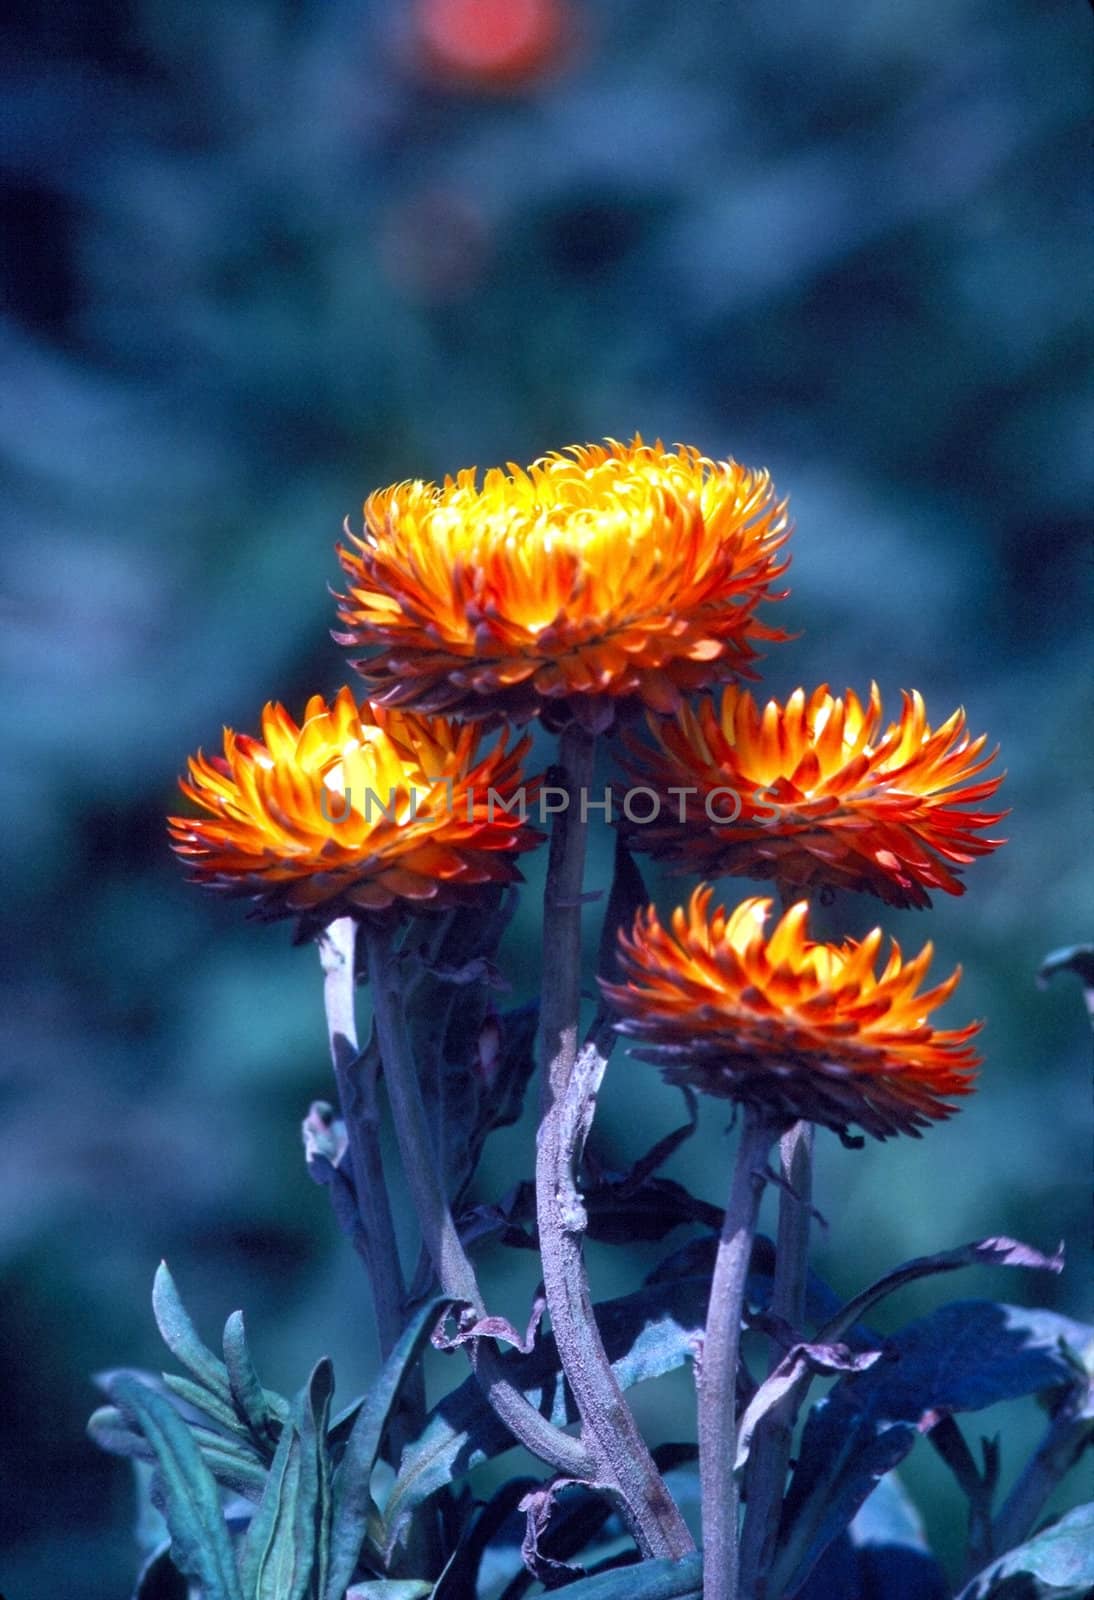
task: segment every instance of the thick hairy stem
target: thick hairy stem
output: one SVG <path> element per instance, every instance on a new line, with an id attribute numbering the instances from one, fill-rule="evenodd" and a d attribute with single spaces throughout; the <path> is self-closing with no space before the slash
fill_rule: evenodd
<path id="1" fill-rule="evenodd" d="M 354 1007 L 356 922 L 348 916 L 331 922 L 318 940 L 324 979 L 324 998 L 331 1054 L 352 1164 L 360 1225 L 353 1240 L 367 1267 L 372 1292 L 381 1354 L 385 1359 L 402 1332 L 405 1289 L 382 1159 L 379 1119 L 375 1093 L 375 1068 L 360 1059 Z"/>
<path id="2" fill-rule="evenodd" d="M 450 1209 L 409 1042 L 393 952 L 387 931 L 365 924 L 365 937 L 375 1025 L 404 1171 L 427 1249 L 444 1293 L 470 1305 L 477 1318 L 486 1313 L 475 1271 L 460 1239 Z M 467 1344 L 473 1368 L 495 1413 L 527 1449 L 567 1476 L 584 1477 L 591 1471 L 590 1457 L 580 1442 L 550 1424 L 506 1377 L 501 1363 L 488 1338 L 477 1338 Z"/>
<path id="3" fill-rule="evenodd" d="M 703 1535 L 704 1600 L 738 1600 L 738 1497 L 734 1469 L 736 1454 L 736 1384 L 742 1310 L 753 1240 L 764 1181 L 764 1167 L 775 1132 L 751 1111 L 746 1110 L 713 1278 L 699 1373 L 699 1440 Z"/>
<path id="4" fill-rule="evenodd" d="M 541 1009 L 541 1060 L 544 1069 L 542 1119 L 537 1141 L 537 1215 L 545 1290 L 560 1360 L 582 1419 L 582 1438 L 593 1460 L 596 1480 L 613 1496 L 644 1554 L 678 1558 L 694 1549 L 692 1538 L 654 1463 L 616 1379 L 596 1325 L 582 1253 L 586 1217 L 575 1179 L 606 1059 L 595 1039 L 579 1050 L 581 975 L 581 907 L 586 831 L 582 801 L 591 783 L 594 749 L 592 736 L 575 726 L 561 736 L 562 782 L 570 796 L 567 810 L 556 814 L 548 862 L 543 931 L 544 954 Z"/>
<path id="5" fill-rule="evenodd" d="M 775 1548 L 792 1443 L 796 1407 L 791 1403 L 775 1407 L 757 1428 L 751 1447 L 747 1471 L 747 1510 L 741 1541 L 741 1592 L 751 1600 L 762 1600 Z M 772 1313 L 800 1333 L 804 1318 L 811 1207 L 814 1129 L 805 1121 L 794 1124 L 780 1139 L 780 1167 L 783 1184 L 780 1192 L 775 1271 L 771 1307 Z M 777 1340 L 770 1340 L 769 1372 L 786 1354 Z"/>

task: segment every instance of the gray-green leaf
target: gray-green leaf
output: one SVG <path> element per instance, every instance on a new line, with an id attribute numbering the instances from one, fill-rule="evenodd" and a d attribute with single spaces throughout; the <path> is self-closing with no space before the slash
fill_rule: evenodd
<path id="1" fill-rule="evenodd" d="M 111 1393 L 118 1404 L 135 1418 L 154 1453 L 161 1483 L 165 1517 L 171 1538 L 171 1558 L 182 1573 L 198 1586 L 206 1600 L 244 1600 L 217 1488 L 193 1437 L 168 1400 L 128 1375 L 115 1378 Z"/>
<path id="2" fill-rule="evenodd" d="M 303 1600 L 306 1593 L 321 1592 L 326 1580 L 330 1523 L 330 1474 L 325 1439 L 334 1385 L 333 1368 L 328 1358 L 318 1362 L 305 1386 L 293 1402 L 292 1416 L 301 1440 L 300 1490 L 295 1511 L 295 1534 L 302 1569 L 306 1568 L 300 1587 L 285 1593 L 285 1600 Z"/>
<path id="3" fill-rule="evenodd" d="M 1009 1552 L 978 1575 L 961 1592 L 958 1600 L 1087 1600 L 1094 1586 L 1094 1505 L 1093 1501 L 1077 1508 L 1021 1546 Z"/>
<path id="4" fill-rule="evenodd" d="M 117 1407 L 108 1405 L 98 1408 L 92 1415 L 87 1424 L 87 1431 L 92 1441 L 107 1452 L 148 1462 L 154 1459 L 152 1448 L 141 1435 L 128 1426 L 124 1417 Z"/>
<path id="5" fill-rule="evenodd" d="M 229 1316 L 224 1328 L 223 1349 L 232 1398 L 239 1413 L 246 1421 L 257 1441 L 270 1451 L 275 1447 L 281 1426 L 288 1413 L 288 1407 L 282 1398 L 263 1390 L 248 1347 L 242 1311 L 236 1311 Z"/>
<path id="6" fill-rule="evenodd" d="M 268 1474 L 265 1490 L 241 1544 L 239 1568 L 245 1600 L 277 1600 L 291 1589 L 296 1561 L 296 1502 L 299 1493 L 301 1442 L 295 1427 L 289 1424 L 284 1429 Z"/>
<path id="7" fill-rule="evenodd" d="M 158 1327 L 165 1343 L 178 1360 L 212 1393 L 228 1405 L 232 1406 L 232 1394 L 227 1368 L 203 1343 L 182 1303 L 173 1279 L 165 1262 L 161 1262 L 155 1276 L 153 1288 L 153 1308 Z"/>
<path id="8" fill-rule="evenodd" d="M 307 1383 L 293 1402 L 291 1420 L 285 1423 L 263 1494 L 241 1546 L 239 1564 L 246 1600 L 303 1600 L 315 1594 L 324 1573 L 329 1520 L 329 1488 L 325 1439 L 333 1382 L 331 1363 L 325 1358 L 317 1364 Z"/>
<path id="9" fill-rule="evenodd" d="M 185 1408 L 190 1408 L 198 1415 L 213 1422 L 228 1434 L 249 1445 L 253 1442 L 250 1429 L 238 1416 L 232 1404 L 224 1401 L 207 1389 L 202 1383 L 171 1373 L 163 1373 L 162 1380 L 164 1388 L 184 1403 L 181 1409 L 184 1420 L 193 1420 L 187 1417 Z"/>
<path id="10" fill-rule="evenodd" d="M 325 1600 L 340 1600 L 353 1574 L 364 1539 L 368 1518 L 376 1513 L 369 1485 L 389 1416 L 409 1368 L 423 1346 L 448 1299 L 438 1296 L 422 1306 L 410 1321 L 362 1403 L 346 1443 L 345 1453 L 333 1479 L 329 1574 L 324 1592 Z"/>

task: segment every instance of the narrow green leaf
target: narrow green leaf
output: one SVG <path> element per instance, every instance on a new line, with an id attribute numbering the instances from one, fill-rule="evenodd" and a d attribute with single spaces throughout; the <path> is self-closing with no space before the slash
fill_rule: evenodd
<path id="1" fill-rule="evenodd" d="M 200 1448 L 212 1448 L 228 1459 L 236 1460 L 242 1465 L 256 1468 L 265 1479 L 267 1463 L 251 1440 L 227 1436 L 218 1429 L 205 1426 L 201 1423 L 190 1421 L 183 1417 Z"/>
<path id="2" fill-rule="evenodd" d="M 223 1401 L 209 1391 L 199 1382 L 173 1374 L 162 1374 L 163 1386 L 189 1407 L 241 1442 L 251 1443 L 250 1429 L 238 1417 L 232 1405 Z"/>
<path id="3" fill-rule="evenodd" d="M 1019 1600 L 1088 1600 L 1094 1586 L 1094 1501 L 1074 1509 L 1030 1540 L 991 1564 L 962 1590 L 958 1600 L 1005 1600 L 1009 1597 Z"/>
<path id="4" fill-rule="evenodd" d="M 265 1486 L 268 1471 L 252 1449 L 197 1424 L 180 1419 L 189 1430 L 206 1464 L 219 1484 L 250 1499 L 259 1498 Z M 106 1451 L 142 1462 L 151 1462 L 155 1459 L 153 1450 L 147 1439 L 128 1425 L 124 1415 L 114 1405 L 98 1408 L 89 1420 L 87 1430 L 93 1442 Z"/>
<path id="5" fill-rule="evenodd" d="M 207 1600 L 244 1600 L 216 1485 L 192 1435 L 169 1401 L 130 1376 L 121 1375 L 112 1384 L 113 1399 L 136 1420 L 154 1452 L 163 1491 L 164 1512 L 171 1539 L 172 1559 L 181 1572 L 199 1586 Z"/>
<path id="6" fill-rule="evenodd" d="M 153 1310 L 162 1337 L 169 1350 L 208 1390 L 229 1406 L 233 1403 L 227 1368 L 203 1343 L 182 1303 L 173 1279 L 165 1262 L 161 1262 L 155 1276 L 153 1288 Z"/>
<path id="7" fill-rule="evenodd" d="M 375 1510 L 369 1485 L 387 1423 L 407 1372 L 428 1338 L 443 1307 L 450 1302 L 446 1297 L 436 1297 L 420 1308 L 412 1318 L 363 1401 L 347 1441 L 344 1454 L 333 1480 L 329 1573 L 323 1600 L 341 1600 L 353 1575 L 364 1540 L 368 1518 Z"/>
<path id="8" fill-rule="evenodd" d="M 243 1455 L 232 1448 L 230 1444 L 206 1436 L 198 1441 L 202 1457 L 217 1483 L 249 1500 L 257 1500 L 264 1490 L 269 1470 L 265 1465 Z"/>
<path id="9" fill-rule="evenodd" d="M 297 1538 L 297 1508 L 301 1486 L 303 1447 L 294 1427 L 287 1430 L 290 1440 L 277 1517 L 273 1533 L 262 1560 L 253 1600 L 281 1600 L 298 1591 L 301 1559 Z M 311 1566 L 309 1551 L 304 1556 L 307 1568 L 303 1578 L 306 1586 Z"/>
<path id="10" fill-rule="evenodd" d="M 109 1453 L 150 1462 L 154 1457 L 151 1447 L 143 1437 L 128 1426 L 122 1413 L 117 1407 L 109 1405 L 98 1408 L 92 1415 L 87 1424 L 87 1433 L 95 1444 Z"/>
<path id="11" fill-rule="evenodd" d="M 132 1466 L 134 1483 L 135 1511 L 133 1533 L 137 1548 L 145 1557 L 149 1557 L 169 1543 L 166 1525 L 162 1513 L 152 1500 L 152 1492 L 155 1476 L 155 1469 L 152 1463 L 134 1460 Z"/>
<path id="12" fill-rule="evenodd" d="M 285 1594 L 284 1600 L 304 1600 L 305 1595 L 322 1591 L 320 1585 L 325 1578 L 326 1554 L 329 1538 L 330 1498 L 329 1470 L 325 1439 L 334 1385 L 333 1369 L 330 1360 L 324 1357 L 316 1365 L 307 1383 L 295 1399 L 292 1410 L 293 1421 L 301 1439 L 300 1484 L 294 1515 L 295 1539 L 300 1566 L 299 1587 Z"/>
<path id="13" fill-rule="evenodd" d="M 237 1310 L 230 1315 L 225 1325 L 223 1337 L 224 1358 L 233 1401 L 240 1416 L 245 1419 L 256 1439 L 272 1453 L 277 1441 L 281 1425 L 288 1413 L 288 1403 L 263 1389 L 252 1359 L 246 1336 L 243 1313 Z"/>
<path id="14" fill-rule="evenodd" d="M 327 1433 L 328 1446 L 339 1460 L 342 1451 L 364 1403 L 364 1397 L 358 1397 L 341 1411 L 332 1416 Z"/>
<path id="15" fill-rule="evenodd" d="M 317 1593 L 316 1577 L 321 1543 L 321 1524 L 325 1519 L 325 1433 L 334 1378 L 329 1360 L 319 1361 L 307 1384 L 293 1403 L 291 1420 L 285 1424 L 270 1468 L 266 1488 L 241 1547 L 240 1564 L 246 1600 L 308 1600 Z"/>
<path id="16" fill-rule="evenodd" d="M 279 1580 L 278 1570 L 282 1563 L 282 1546 L 287 1542 L 291 1550 L 294 1534 L 294 1518 L 296 1489 L 299 1479 L 300 1440 L 292 1424 L 284 1428 L 268 1475 L 265 1489 L 242 1541 L 239 1556 L 239 1572 L 245 1600 L 276 1600 L 276 1584 Z"/>

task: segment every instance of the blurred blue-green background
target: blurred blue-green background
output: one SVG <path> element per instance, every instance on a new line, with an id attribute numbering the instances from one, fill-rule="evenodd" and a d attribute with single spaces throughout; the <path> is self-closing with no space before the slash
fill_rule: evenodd
<path id="1" fill-rule="evenodd" d="M 770 654 L 764 686 L 920 686 L 938 720 L 960 703 L 1004 750 L 1009 847 L 970 870 L 968 895 L 886 923 L 967 970 L 951 1018 L 986 1017 L 982 1087 L 957 1118 L 925 1137 L 850 1153 L 822 1139 L 816 1196 L 831 1225 L 817 1261 L 842 1291 L 902 1258 L 998 1231 L 1072 1249 L 1062 1280 L 987 1273 L 904 1294 L 890 1316 L 911 1316 L 948 1292 L 1037 1300 L 1082 1316 L 1089 1231 L 1089 1052 L 1079 993 L 1067 978 L 1038 993 L 1033 974 L 1047 949 L 1091 936 L 1089 439 L 1087 131 L 1089 17 L 1080 0 L 845 0 L 844 5 L 574 0 L 545 6 L 559 49 L 498 85 L 440 60 L 444 5 L 335 0 L 107 0 L 48 8 L 18 1 L 5 17 L 2 457 L 10 531 L 2 550 L 6 1022 L 1 1129 L 3 1591 L 9 1600 L 125 1596 L 133 1569 L 129 1472 L 83 1440 L 95 1368 L 161 1360 L 147 1299 L 155 1263 L 165 1255 L 207 1335 L 242 1304 L 268 1383 L 292 1389 L 319 1353 L 334 1354 L 343 1401 L 367 1382 L 375 1352 L 358 1267 L 302 1166 L 297 1125 L 310 1099 L 330 1093 L 315 955 L 182 883 L 162 827 L 186 752 L 254 719 L 263 700 L 337 688 L 345 672 L 328 634 L 338 526 L 372 487 L 636 430 L 769 466 L 794 507 L 792 594 L 780 618 L 801 637 Z M 602 1157 L 622 1166 L 679 1119 L 679 1098 L 621 1053 L 609 1074 L 597 1129 Z M 728 1158 L 716 1107 L 670 1171 L 720 1201 Z M 923 1460 L 908 1472 L 943 1550 L 953 1550 L 962 1517 L 942 1468 Z M 498 1138 L 478 1191 L 490 1197 L 532 1165 L 528 1123 Z M 497 1251 L 486 1263 L 494 1301 L 522 1324 L 534 1269 Z M 690 1404 L 686 1381 L 638 1401 L 653 1431 L 680 1433 Z M 593 1250 L 596 1291 L 617 1293 L 653 1255 Z M 535 988 L 531 903 L 509 948 L 517 998 Z M 600 833 L 589 880 L 604 883 L 610 838 Z"/>

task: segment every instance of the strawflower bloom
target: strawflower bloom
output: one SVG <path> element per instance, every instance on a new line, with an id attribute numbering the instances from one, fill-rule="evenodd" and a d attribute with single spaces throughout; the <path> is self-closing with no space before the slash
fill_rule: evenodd
<path id="1" fill-rule="evenodd" d="M 748 692 L 728 686 L 719 703 L 707 698 L 695 709 L 685 705 L 672 720 L 650 721 L 653 747 L 627 735 L 626 771 L 631 783 L 652 788 L 663 802 L 656 822 L 629 830 L 631 845 L 705 877 L 729 875 L 774 879 L 793 894 L 832 888 L 867 891 L 896 906 L 927 906 L 931 889 L 961 895 L 960 869 L 1004 842 L 982 835 L 1007 812 L 968 810 L 996 793 L 1004 775 L 983 776 L 998 752 L 984 753 L 985 737 L 969 738 L 963 709 L 932 730 L 921 695 L 904 693 L 899 718 L 884 726 L 879 688 L 873 683 L 865 706 L 851 690 L 840 700 L 823 685 L 808 696 L 799 688 L 783 706 L 772 700 L 761 710 Z"/>
<path id="2" fill-rule="evenodd" d="M 807 901 L 792 906 L 765 938 L 764 926 L 772 901 L 748 898 L 729 915 L 720 906 L 711 914 L 712 887 L 700 886 L 664 928 L 652 906 L 637 914 L 632 933 L 620 932 L 620 962 L 625 982 L 601 984 L 618 1015 L 617 1028 L 639 1042 L 635 1054 L 660 1066 L 669 1082 L 753 1106 L 772 1124 L 807 1119 L 845 1134 L 851 1123 L 880 1139 L 899 1132 L 911 1133 L 954 1112 L 947 1098 L 969 1093 L 978 1059 L 969 1044 L 980 1024 L 949 1031 L 932 1027 L 929 1015 L 955 991 L 961 969 L 930 990 L 919 989 L 934 954 L 929 942 L 915 958 L 905 962 L 895 941 L 880 973 L 875 969 L 883 935 L 878 928 L 861 941 L 827 945 L 806 939 Z"/>
<path id="3" fill-rule="evenodd" d="M 636 440 L 575 447 L 520 469 L 464 470 L 441 486 L 419 481 L 398 484 L 368 497 L 363 535 L 338 550 L 349 584 L 340 604 L 341 642 L 369 652 L 354 664 L 377 703 L 476 717 L 500 714 L 518 720 L 541 714 L 555 727 L 575 719 L 594 730 L 608 726 L 622 703 L 640 703 L 661 713 L 678 709 L 685 694 L 750 671 L 758 641 L 784 637 L 755 616 L 787 565 L 778 553 L 788 536 L 788 520 L 767 473 L 750 471 L 731 461 L 715 462 L 686 447 L 670 450 Z"/>
<path id="4" fill-rule="evenodd" d="M 361 704 L 343 687 L 330 705 L 318 694 L 310 699 L 299 727 L 281 704 L 268 703 L 262 714 L 262 741 L 224 729 L 224 756 L 195 755 L 179 788 L 206 816 L 168 818 L 173 847 L 192 872 L 194 880 L 214 889 L 255 898 L 260 916 L 302 915 L 320 925 L 339 915 L 382 911 L 400 902 L 425 910 L 449 906 L 482 886 L 519 880 L 514 855 L 535 846 L 542 838 L 522 821 L 520 807 L 504 811 L 522 785 L 521 765 L 530 743 L 527 737 L 509 749 L 505 738 L 484 753 L 480 728 Z"/>

